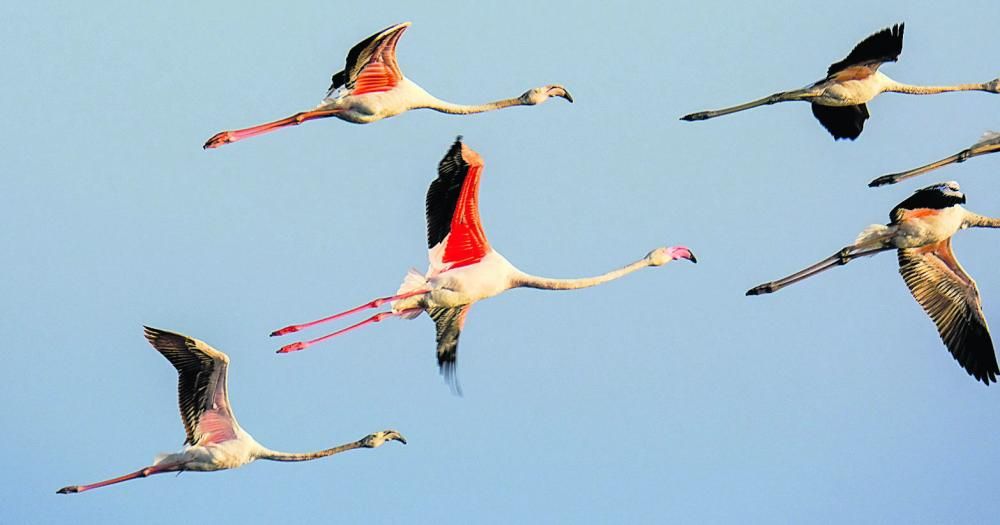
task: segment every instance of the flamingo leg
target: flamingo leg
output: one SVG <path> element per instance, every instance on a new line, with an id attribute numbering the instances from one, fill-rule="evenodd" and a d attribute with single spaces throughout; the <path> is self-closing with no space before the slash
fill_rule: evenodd
<path id="1" fill-rule="evenodd" d="M 857 258 L 872 255 L 884 251 L 894 249 L 890 247 L 884 247 L 858 251 L 853 245 L 844 248 L 833 255 L 815 264 L 781 279 L 763 284 L 755 287 L 746 292 L 746 296 L 765 294 L 774 292 L 784 287 L 820 273 L 834 267 L 843 265 Z"/>
<path id="2" fill-rule="evenodd" d="M 417 290 L 414 291 L 387 297 L 377 298 L 367 303 L 343 312 L 310 322 L 296 325 L 290 325 L 275 331 L 270 334 L 271 337 L 280 336 L 307 328 L 343 317 L 361 311 L 368 309 L 377 308 L 387 302 L 403 299 L 414 296 L 424 294 L 429 292 L 429 290 Z"/>
<path id="3" fill-rule="evenodd" d="M 922 174 L 947 165 L 952 163 L 963 162 L 972 156 L 971 150 L 967 149 L 959 153 L 921 167 L 901 172 L 881 176 L 873 180 L 869 183 L 869 187 L 876 187 L 889 184 L 894 184 L 899 182 Z"/>
<path id="4" fill-rule="evenodd" d="M 697 112 L 683 116 L 680 120 L 691 121 L 704 120 L 746 110 L 765 105 L 769 105 L 785 101 L 806 100 L 820 95 L 812 90 L 794 90 L 796 91 L 781 92 L 756 100 L 735 106 L 730 107 L 717 110 Z"/>
<path id="5" fill-rule="evenodd" d="M 69 486 L 63 488 L 57 491 L 58 494 L 66 494 L 82 492 L 93 489 L 134 479 L 146 477 L 150 475 L 166 472 L 171 469 L 161 466 L 150 466 L 129 474 L 103 481 L 87 485 Z"/>
<path id="6" fill-rule="evenodd" d="M 203 149 L 217 148 L 223 145 L 273 131 L 284 127 L 297 125 L 310 120 L 332 117 L 343 111 L 338 109 L 336 110 L 315 110 L 300 112 L 286 118 L 255 126 L 237 130 L 219 132 L 203 144 Z"/>
<path id="7" fill-rule="evenodd" d="M 421 307 L 412 309 L 402 310 L 398 312 L 383 312 L 376 314 L 369 318 L 348 327 L 318 338 L 307 341 L 292 343 L 279 349 L 276 353 L 288 353 L 302 350 L 312 345 L 343 334 L 369 324 L 379 322 L 387 318 L 392 317 L 404 316 L 422 311 Z"/>

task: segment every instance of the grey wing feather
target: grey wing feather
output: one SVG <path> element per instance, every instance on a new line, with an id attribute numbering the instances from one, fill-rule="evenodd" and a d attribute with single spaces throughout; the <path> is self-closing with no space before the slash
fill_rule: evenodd
<path id="1" fill-rule="evenodd" d="M 152 346 L 171 362 L 178 373 L 178 398 L 181 417 L 186 433 L 186 444 L 194 444 L 201 440 L 197 430 L 199 420 L 206 409 L 210 407 L 216 388 L 225 388 L 224 384 L 229 357 L 198 340 L 180 334 L 144 326 L 145 336 Z M 221 377 L 222 385 L 216 378 Z"/>
<path id="2" fill-rule="evenodd" d="M 988 326 L 982 310 L 978 288 L 974 282 L 951 255 L 950 239 L 940 244 L 935 252 L 924 249 L 903 249 L 898 251 L 899 270 L 912 295 L 934 322 L 944 343 L 958 363 L 972 376 L 988 385 L 1000 375 L 995 353 Z"/>
<path id="3" fill-rule="evenodd" d="M 436 322 L 437 359 L 440 371 L 449 385 L 456 393 L 461 394 L 461 389 L 458 383 L 456 371 L 457 350 L 459 337 L 470 305 L 465 305 L 460 307 L 448 308 L 428 308 L 428 315 Z"/>

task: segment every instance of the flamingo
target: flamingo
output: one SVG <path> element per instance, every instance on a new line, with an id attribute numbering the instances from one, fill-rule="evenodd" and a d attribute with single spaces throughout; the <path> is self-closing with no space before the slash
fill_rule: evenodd
<path id="1" fill-rule="evenodd" d="M 1000 94 L 1000 78 L 985 83 L 963 84 L 948 86 L 918 86 L 898 83 L 877 70 L 882 63 L 896 61 L 902 49 L 904 24 L 900 23 L 871 35 L 856 46 L 847 57 L 829 66 L 826 78 L 800 89 L 777 93 L 761 99 L 724 109 L 694 113 L 683 116 L 682 120 L 690 121 L 703 120 L 775 103 L 790 101 L 807 101 L 811 103 L 813 114 L 835 139 L 856 139 L 861 133 L 869 114 L 866 103 L 882 92 L 891 92 L 920 95 L 957 91 L 983 91 Z"/>
<path id="2" fill-rule="evenodd" d="M 439 164 L 437 178 L 430 184 L 426 198 L 427 233 L 429 250 L 429 270 L 423 275 L 415 270 L 410 270 L 395 295 L 378 298 L 355 308 L 312 322 L 289 326 L 272 332 L 270 336 L 280 336 L 391 302 L 391 310 L 376 314 L 358 323 L 325 336 L 308 341 L 291 343 L 279 349 L 277 353 L 288 353 L 302 350 L 311 345 L 366 325 L 392 317 L 411 319 L 426 311 L 436 324 L 437 359 L 440 371 L 455 392 L 460 393 L 455 376 L 456 354 L 459 336 L 471 305 L 480 300 L 492 297 L 510 289 L 522 287 L 551 290 L 570 290 L 591 287 L 619 278 L 645 267 L 664 265 L 675 259 L 686 259 L 696 263 L 696 258 L 688 248 L 682 246 L 657 248 L 641 259 L 618 269 L 593 277 L 573 279 L 556 279 L 533 276 L 519 270 L 490 246 L 480 220 L 478 198 L 479 183 L 484 167 L 482 158 L 458 138 Z"/>
<path id="3" fill-rule="evenodd" d="M 396 58 L 396 44 L 411 22 L 405 22 L 387 28 L 365 39 L 350 50 L 344 70 L 333 75 L 332 82 L 324 99 L 314 109 L 297 113 L 286 118 L 248 128 L 217 133 L 204 144 L 203 149 L 213 148 L 288 126 L 297 125 L 310 120 L 331 117 L 358 124 L 370 123 L 414 109 L 425 108 L 444 113 L 465 115 L 510 107 L 541 104 L 551 97 L 562 97 L 572 103 L 573 98 L 565 87 L 556 84 L 530 89 L 519 97 L 499 100 L 478 105 L 462 105 L 439 100 L 403 75 Z"/>
<path id="4" fill-rule="evenodd" d="M 875 187 L 890 184 L 894 184 L 906 179 L 920 175 L 953 163 L 961 163 L 973 157 L 990 153 L 1000 152 L 1000 132 L 987 132 L 973 145 L 953 155 L 929 164 L 909 170 L 878 177 L 869 183 L 869 187 Z"/>
<path id="5" fill-rule="evenodd" d="M 159 455 L 152 465 L 126 475 L 87 485 L 68 486 L 58 490 L 59 494 L 77 493 L 134 479 L 167 472 L 202 471 L 214 471 L 236 468 L 259 459 L 278 461 L 307 461 L 358 448 L 376 448 L 388 441 L 407 442 L 396 430 L 376 432 L 354 442 L 311 453 L 290 453 L 274 451 L 263 447 L 238 424 L 230 406 L 227 390 L 228 355 L 199 340 L 176 333 L 144 326 L 146 339 L 177 369 L 179 376 L 178 393 L 181 416 L 186 432 L 185 448 L 181 452 Z"/>
<path id="6" fill-rule="evenodd" d="M 767 294 L 836 266 L 845 264 L 857 258 L 896 249 L 900 273 L 912 295 L 934 322 L 945 345 L 957 361 L 971 376 L 987 385 L 995 381 L 1000 372 L 989 330 L 982 308 L 978 287 L 954 256 L 951 245 L 952 236 L 960 230 L 971 227 L 986 228 L 1000 228 L 1000 219 L 987 217 L 970 212 L 961 206 L 967 201 L 957 182 L 950 181 L 922 188 L 891 210 L 889 225 L 874 224 L 863 230 L 854 243 L 812 266 L 781 279 L 760 285 L 749 290 L 746 295 Z"/>

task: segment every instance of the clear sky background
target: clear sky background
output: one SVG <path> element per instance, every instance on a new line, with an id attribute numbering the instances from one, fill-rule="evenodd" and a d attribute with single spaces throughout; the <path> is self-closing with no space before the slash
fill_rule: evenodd
<path id="1" fill-rule="evenodd" d="M 986 81 L 996 77 L 998 2 L 840 2 L 835 7 L 786 2 L 619 5 L 554 2 L 386 2 L 318 2 L 249 6 L 242 2 L 135 3 L 5 2 L 0 9 L 3 171 L 0 186 L 4 363 L 0 370 L 3 502 L 0 523 L 175 523 L 179 520 L 255 523 L 976 522 L 994 518 L 1000 475 L 1000 387 L 978 384 L 955 363 L 898 275 L 893 254 L 863 260 L 767 297 L 744 298 L 745 289 L 803 267 L 841 248 L 919 186 L 959 179 L 973 211 L 1000 216 L 1000 155 L 980 158 L 892 188 L 867 189 L 869 179 L 953 154 L 1000 124 L 1000 96 L 974 92 L 933 96 L 882 95 L 869 105 L 872 116 L 858 142 L 834 142 L 803 103 L 788 103 L 700 123 L 680 122 L 681 114 L 734 104 L 813 82 L 867 34 L 905 20 L 904 54 L 882 70 L 899 81 L 929 84 Z M 493 246 L 526 272 L 557 277 L 592 275 L 620 266 L 663 244 L 688 244 L 700 261 L 644 270 L 608 285 L 575 292 L 513 291 L 473 307 L 460 343 L 458 370 L 465 397 L 453 396 L 437 373 L 431 320 L 387 321 L 302 353 L 278 356 L 270 330 L 335 312 L 394 291 L 409 267 L 426 268 L 424 193 L 439 160 L 458 133 L 486 159 L 481 195 L 482 219 Z M 230 396 L 241 424 L 266 446 L 287 451 L 319 450 L 391 426 L 411 441 L 302 464 L 257 463 L 234 471 L 156 476 L 76 496 L 55 495 L 61 486 L 101 480 L 148 466 L 156 453 L 178 450 L 185 436 L 176 410 L 176 372 L 143 340 L 142 323 L 201 338 L 231 355 Z M 361 127 L 330 119 L 205 152 L 200 145 L 214 133 L 282 117 L 317 104 L 350 46 L 386 25 L 413 20 L 398 49 L 405 74 L 441 99 L 470 103 L 514 96 L 540 84 L 563 83 L 576 99 L 464 118 L 420 111 Z M 1000 233 L 981 230 L 960 233 L 955 252 L 981 287 L 987 319 L 1000 327 Z"/>

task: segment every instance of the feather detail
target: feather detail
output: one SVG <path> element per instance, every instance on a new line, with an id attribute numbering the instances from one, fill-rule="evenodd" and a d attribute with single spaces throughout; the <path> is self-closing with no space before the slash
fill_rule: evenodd
<path id="1" fill-rule="evenodd" d="M 1000 139 L 1000 132 L 992 131 L 987 131 L 981 136 L 979 140 L 975 145 L 980 145 L 984 143 L 993 141 L 994 140 Z"/>
<path id="2" fill-rule="evenodd" d="M 885 246 L 885 241 L 889 240 L 894 232 L 894 228 L 881 224 L 872 224 L 865 228 L 857 237 L 854 242 L 854 246 L 860 249 L 876 248 Z"/>
<path id="3" fill-rule="evenodd" d="M 427 287 L 427 279 L 414 268 L 409 269 L 395 295 L 400 295 L 425 288 Z M 392 312 L 397 313 L 401 311 L 417 308 L 419 304 L 420 297 L 416 296 L 391 302 L 391 308 Z M 404 319 L 414 319 L 422 313 L 419 310 L 415 312 L 400 316 Z"/>

